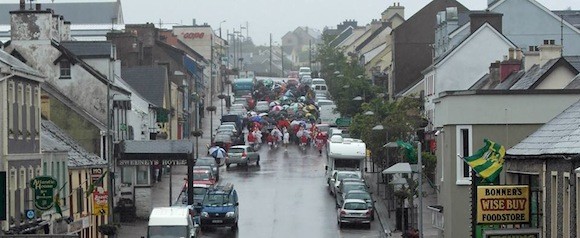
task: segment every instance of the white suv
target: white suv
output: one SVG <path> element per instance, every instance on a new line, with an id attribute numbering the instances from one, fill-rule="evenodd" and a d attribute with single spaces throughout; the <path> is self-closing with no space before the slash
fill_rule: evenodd
<path id="1" fill-rule="evenodd" d="M 312 73 L 310 68 L 308 67 L 300 67 L 299 70 L 299 77 L 301 78 L 305 75 L 306 75 L 310 76 L 311 74 Z"/>

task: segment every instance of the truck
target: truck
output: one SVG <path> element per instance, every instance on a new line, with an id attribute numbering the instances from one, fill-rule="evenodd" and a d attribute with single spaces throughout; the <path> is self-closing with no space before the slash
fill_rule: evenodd
<path id="1" fill-rule="evenodd" d="M 327 144 L 326 153 L 326 158 L 325 175 L 328 185 L 333 174 L 337 171 L 356 171 L 362 179 L 365 169 L 366 149 L 366 145 L 361 139 L 345 138 L 336 134 L 331 136 Z"/>
<path id="2" fill-rule="evenodd" d="M 238 78 L 233 81 L 231 87 L 232 85 L 232 91 L 235 97 L 241 97 L 246 95 L 251 94 L 254 89 L 254 86 L 256 82 L 256 81 L 253 77 L 251 78 Z"/>
<path id="3" fill-rule="evenodd" d="M 238 229 L 239 205 L 237 191 L 234 188 L 233 184 L 229 183 L 228 184 L 217 186 L 208 190 L 203 199 L 202 203 L 197 205 L 201 207 L 200 220 L 202 229 L 210 227 L 230 227 L 232 231 Z"/>
<path id="4" fill-rule="evenodd" d="M 172 207 L 157 207 L 153 209 L 149 218 L 147 232 L 147 237 L 150 238 L 160 237 L 179 238 L 183 237 L 190 238 L 198 237 L 198 225 L 194 223 L 191 214 L 191 209 L 183 206 L 174 206 Z"/>

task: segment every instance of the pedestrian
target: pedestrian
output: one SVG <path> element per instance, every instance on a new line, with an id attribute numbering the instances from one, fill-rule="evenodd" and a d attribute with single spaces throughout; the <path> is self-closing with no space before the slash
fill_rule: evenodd
<path id="1" fill-rule="evenodd" d="M 283 142 L 285 147 L 285 151 L 287 151 L 287 149 L 289 142 L 290 138 L 290 134 L 288 130 L 285 127 L 283 130 Z"/>

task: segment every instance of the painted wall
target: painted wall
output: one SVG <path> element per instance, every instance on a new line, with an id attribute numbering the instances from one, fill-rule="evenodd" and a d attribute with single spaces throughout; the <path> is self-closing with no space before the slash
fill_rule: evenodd
<path id="1" fill-rule="evenodd" d="M 539 84 L 536 88 L 537 89 L 562 89 L 566 87 L 573 79 L 576 75 L 571 72 L 568 68 L 564 67 L 559 67 L 554 71 Z"/>

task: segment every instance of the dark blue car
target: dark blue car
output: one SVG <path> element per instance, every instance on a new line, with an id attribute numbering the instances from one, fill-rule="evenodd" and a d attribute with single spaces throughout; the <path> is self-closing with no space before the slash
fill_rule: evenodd
<path id="1" fill-rule="evenodd" d="M 227 184 L 227 185 L 210 188 L 205 195 L 201 204 L 197 204 L 201 206 L 200 220 L 202 229 L 209 227 L 229 227 L 233 230 L 236 230 L 238 226 L 238 221 L 239 213 L 238 206 L 239 206 L 237 193 L 232 184 Z"/>

